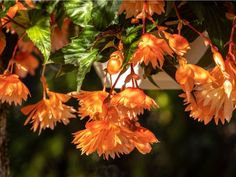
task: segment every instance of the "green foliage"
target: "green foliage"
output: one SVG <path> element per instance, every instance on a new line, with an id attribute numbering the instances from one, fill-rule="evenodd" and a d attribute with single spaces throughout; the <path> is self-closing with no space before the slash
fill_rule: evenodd
<path id="1" fill-rule="evenodd" d="M 33 18 L 31 18 L 32 26 L 26 30 L 26 32 L 28 36 L 33 42 L 35 45 L 42 53 L 44 57 L 44 63 L 47 63 L 48 60 L 50 55 L 51 47 L 51 37 L 50 24 L 50 20 L 49 16 L 38 16 L 40 17 L 33 16 Z"/>
<path id="2" fill-rule="evenodd" d="M 66 14 L 67 14 L 74 23 L 80 26 L 84 27 L 88 24 L 91 19 L 93 7 L 93 2 L 90 0 L 85 0 L 87 1 L 81 0 L 72 0 L 68 1 L 65 1 L 64 4 Z"/>
<path id="3" fill-rule="evenodd" d="M 98 50 L 96 49 L 91 48 L 92 46 L 92 42 L 94 37 L 97 33 L 94 29 L 93 27 L 89 26 L 85 28 L 84 28 L 79 37 L 75 38 L 73 38 L 71 43 L 66 46 L 51 56 L 51 60 L 57 62 L 55 63 L 67 64 L 73 64 L 78 71 L 77 78 L 77 90 L 79 91 L 86 74 L 89 72 L 92 65 L 94 61 L 98 60 Z"/>

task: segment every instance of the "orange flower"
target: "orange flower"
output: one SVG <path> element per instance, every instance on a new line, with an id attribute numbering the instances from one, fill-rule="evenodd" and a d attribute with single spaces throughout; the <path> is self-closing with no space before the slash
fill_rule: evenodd
<path id="1" fill-rule="evenodd" d="M 190 99 L 186 99 L 184 100 L 186 104 L 188 104 L 186 111 L 191 111 L 190 115 L 196 119 L 200 121 L 204 121 L 205 124 L 209 123 L 212 119 L 214 119 L 216 124 L 218 124 L 219 120 L 224 124 L 225 120 L 229 122 L 232 116 L 232 113 L 235 108 L 235 85 L 232 81 L 225 79 L 219 67 L 216 67 L 212 70 L 211 75 L 216 79 L 211 82 L 199 85 L 194 89 L 193 96 L 190 97 Z M 186 95 L 182 94 L 184 95 L 180 96 L 186 98 Z"/>
<path id="2" fill-rule="evenodd" d="M 158 142 L 154 134 L 148 130 L 142 127 L 137 123 L 133 123 L 127 118 L 128 123 L 123 122 L 119 124 L 108 120 L 104 120 L 94 121 L 86 123 L 86 129 L 74 133 L 74 138 L 73 143 L 76 144 L 78 149 L 82 149 L 82 154 L 84 153 L 88 155 L 96 151 L 100 157 L 102 154 L 107 160 L 109 157 L 115 158 L 115 156 L 119 156 L 121 154 L 128 154 L 136 147 L 141 153 L 145 154 L 150 152 L 151 148 L 150 144 Z"/>
<path id="3" fill-rule="evenodd" d="M 132 144 L 130 144 L 129 137 L 133 133 L 128 130 L 117 125 L 107 120 L 98 120 L 100 121 L 96 121 L 88 122 L 86 124 L 86 129 L 74 133 L 74 138 L 73 143 L 78 145 L 75 147 L 82 149 L 82 155 L 84 152 L 87 156 L 88 155 L 96 151 L 100 157 L 102 154 L 108 160 L 109 156 L 114 159 L 116 155 L 118 158 L 120 154 L 126 154 L 130 153 L 133 149 L 134 148 Z"/>
<path id="4" fill-rule="evenodd" d="M 63 47 L 67 44 L 68 44 L 69 40 L 68 41 L 69 34 L 68 34 L 70 22 L 70 20 L 66 18 L 67 19 L 64 19 L 63 23 L 60 29 L 57 24 L 54 24 L 51 31 L 52 36 L 51 34 L 51 36 L 52 50 L 51 48 L 52 52 L 53 52 Z"/>
<path id="5" fill-rule="evenodd" d="M 35 71 L 39 64 L 38 60 L 31 54 L 27 52 L 21 52 L 17 54 L 14 60 L 16 65 L 15 71 L 17 75 L 18 75 L 23 78 L 29 73 L 29 74 L 34 75 L 35 73 Z"/>
<path id="6" fill-rule="evenodd" d="M 80 107 L 79 110 L 79 114 L 82 119 L 87 116 L 88 116 L 92 119 L 99 119 L 99 117 L 102 117 L 107 113 L 107 109 L 105 104 L 104 103 L 105 99 L 108 97 L 108 93 L 104 91 L 82 91 L 79 93 L 72 93 L 70 94 L 79 100 L 80 100 L 79 103 Z"/>
<path id="7" fill-rule="evenodd" d="M 29 123 L 29 122 L 33 124 L 32 128 L 34 132 L 39 128 L 39 133 L 40 135 L 42 129 L 49 128 L 53 129 L 57 122 L 63 122 L 65 125 L 69 123 L 69 119 L 71 118 L 75 118 L 75 116 L 73 113 L 77 112 L 73 108 L 64 104 L 63 103 L 68 101 L 70 97 L 68 95 L 47 91 L 49 98 L 45 98 L 35 104 L 26 106 L 21 109 L 22 113 L 25 115 L 29 115 L 26 121 L 25 120 L 25 125 Z"/>
<path id="8" fill-rule="evenodd" d="M 28 95 L 30 94 L 28 88 L 20 81 L 18 76 L 14 74 L 2 74 L 4 75 L 0 75 L 0 98 L 2 103 L 6 102 L 10 104 L 10 106 L 13 101 L 15 105 L 23 103 L 22 102 L 22 100 L 26 100 Z"/>
<path id="9" fill-rule="evenodd" d="M 124 90 L 114 96 L 113 97 L 111 100 L 111 104 L 116 108 L 120 115 L 124 115 L 129 117 L 131 118 L 136 117 L 136 115 L 142 114 L 145 108 L 146 109 L 151 110 L 151 107 L 157 108 L 158 106 L 153 99 L 147 96 L 141 89 L 137 88 L 125 88 Z"/>
<path id="10" fill-rule="evenodd" d="M 172 56 L 173 51 L 170 48 L 165 40 L 163 39 L 158 38 L 152 34 L 146 33 L 147 34 L 143 34 L 140 41 L 138 45 L 138 48 L 134 54 L 131 60 L 131 64 L 132 62 L 135 66 L 138 63 L 142 63 L 143 61 L 145 65 L 148 65 L 150 61 L 154 69 L 155 68 L 158 66 L 158 67 L 162 68 L 164 61 L 164 55 L 167 54 L 171 56 Z"/>
<path id="11" fill-rule="evenodd" d="M 209 82 L 213 79 L 212 78 L 209 72 L 206 70 L 196 65 L 192 64 L 182 63 L 177 70 L 175 76 L 176 80 L 180 85 L 184 91 L 191 92 L 194 86 L 197 85 Z"/>
<path id="12" fill-rule="evenodd" d="M 139 152 L 143 154 L 150 153 L 150 152 L 152 148 L 150 144 L 157 143 L 158 141 L 154 134 L 152 132 L 145 128 L 140 126 L 138 123 L 136 123 L 134 132 L 133 133 L 132 142 L 136 148 L 137 148 Z"/>
<path id="13" fill-rule="evenodd" d="M 107 72 L 112 75 L 113 74 L 114 74 L 118 73 L 121 69 L 123 63 L 124 57 L 121 51 L 116 51 L 111 54 L 107 64 Z"/>
<path id="14" fill-rule="evenodd" d="M 143 5 L 145 1 L 143 0 L 123 0 L 122 4 L 120 6 L 119 10 L 119 14 L 123 12 L 124 10 L 126 13 L 126 18 L 129 18 L 133 16 L 135 17 L 140 13 L 141 13 L 143 9 Z M 159 0 L 155 1 L 151 0 L 147 0 L 147 13 L 152 16 L 155 13 L 159 15 L 165 12 L 164 7 L 165 3 L 164 0 Z"/>
<path id="15" fill-rule="evenodd" d="M 187 53 L 187 50 L 191 48 L 190 47 L 188 41 L 182 36 L 178 34 L 173 34 L 173 35 L 168 33 L 164 33 L 166 38 L 168 39 L 168 41 L 169 45 L 174 52 L 178 55 L 182 56 Z"/>

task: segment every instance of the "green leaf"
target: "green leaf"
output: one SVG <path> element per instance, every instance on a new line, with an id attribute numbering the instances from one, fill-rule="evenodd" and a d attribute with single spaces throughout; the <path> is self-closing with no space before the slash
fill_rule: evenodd
<path id="1" fill-rule="evenodd" d="M 103 30 L 108 26 L 115 23 L 117 15 L 119 4 L 120 2 L 117 0 L 110 1 L 106 0 L 101 0 L 97 1 L 94 1 L 94 7 L 92 13 L 92 23 L 97 29 L 102 31 Z"/>
<path id="2" fill-rule="evenodd" d="M 77 91 L 79 91 L 86 74 L 89 72 L 93 62 L 98 60 L 98 49 L 92 49 L 94 37 L 97 33 L 92 26 L 88 26 L 90 27 L 84 28 L 79 37 L 75 38 L 72 39 L 72 42 L 60 50 L 58 51 L 50 57 L 50 60 L 60 63 L 69 64 L 71 64 L 78 68 L 77 79 Z"/>
<path id="3" fill-rule="evenodd" d="M 39 50 L 40 50 L 44 57 L 44 62 L 45 64 L 48 60 L 50 55 L 51 46 L 51 42 L 50 25 L 50 18 L 48 17 L 37 17 L 38 21 L 35 22 L 34 25 L 27 29 L 26 32 L 28 36 Z"/>
<path id="4" fill-rule="evenodd" d="M 82 54 L 81 57 L 80 59 L 79 57 L 79 62 L 80 64 L 77 75 L 77 91 L 81 91 L 80 90 L 81 87 L 86 74 L 90 71 L 92 64 L 98 59 L 97 54 L 98 54 L 98 50 L 92 50 L 91 52 Z"/>
<path id="5" fill-rule="evenodd" d="M 88 23 L 91 19 L 93 7 L 93 4 L 91 0 L 85 0 L 87 1 L 81 0 L 67 0 L 69 1 L 65 1 L 64 4 L 66 14 L 70 17 L 73 22 L 78 25 L 84 27 L 88 25 Z"/>

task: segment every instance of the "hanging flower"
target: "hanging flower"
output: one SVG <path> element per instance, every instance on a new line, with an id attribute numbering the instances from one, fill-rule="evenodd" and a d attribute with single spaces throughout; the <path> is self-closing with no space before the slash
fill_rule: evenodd
<path id="1" fill-rule="evenodd" d="M 79 93 L 71 93 L 71 95 L 79 100 L 79 104 L 80 106 L 79 110 L 79 114 L 82 119 L 88 116 L 92 119 L 99 119 L 99 117 L 102 117 L 106 114 L 107 110 L 106 104 L 104 104 L 105 99 L 107 98 L 109 94 L 107 92 L 103 91 L 82 91 Z"/>
<path id="2" fill-rule="evenodd" d="M 116 51 L 111 54 L 107 64 L 107 72 L 112 75 L 113 74 L 117 74 L 121 70 L 124 58 L 124 57 L 121 51 Z"/>
<path id="3" fill-rule="evenodd" d="M 154 134 L 152 132 L 145 128 L 141 126 L 140 125 L 139 123 L 135 123 L 135 129 L 134 127 L 132 142 L 136 148 L 137 148 L 139 152 L 143 154 L 150 153 L 150 152 L 152 148 L 150 144 L 157 143 L 158 141 Z"/>
<path id="4" fill-rule="evenodd" d="M 28 96 L 29 95 L 30 95 L 28 88 L 20 81 L 18 76 L 14 74 L 3 74 L 1 75 L 0 76 L 0 99 L 2 103 L 6 102 L 10 104 L 10 106 L 13 102 L 15 105 L 20 104 L 18 105 L 22 104 L 22 100 L 26 100 Z"/>
<path id="5" fill-rule="evenodd" d="M 142 12 L 143 8 L 144 0 L 123 0 L 121 6 L 120 4 L 119 13 L 120 15 L 124 10 L 126 13 L 126 18 L 135 17 Z M 164 7 L 165 6 L 165 2 L 162 0 L 155 1 L 151 0 L 147 0 L 146 2 L 147 6 L 146 12 L 150 15 L 152 16 L 155 13 L 159 15 L 165 12 Z"/>
<path id="6" fill-rule="evenodd" d="M 127 115 L 131 118 L 136 117 L 136 115 L 143 114 L 144 109 L 146 109 L 150 110 L 151 108 L 152 107 L 157 108 L 158 106 L 153 99 L 147 96 L 141 89 L 137 88 L 125 88 L 124 90 L 120 92 L 113 96 L 111 100 L 111 104 L 116 108 L 120 115 Z"/>
<path id="7" fill-rule="evenodd" d="M 193 96 L 190 97 L 190 99 L 186 99 L 184 100 L 186 104 L 188 104 L 186 111 L 191 111 L 190 114 L 191 116 L 200 121 L 204 121 L 205 124 L 209 123 L 212 119 L 214 119 L 216 124 L 218 124 L 219 120 L 224 124 L 225 120 L 229 122 L 232 116 L 232 113 L 235 108 L 235 93 L 236 95 L 235 88 L 235 84 L 231 81 L 227 79 L 225 79 L 219 67 L 215 67 L 212 71 L 211 74 L 215 79 L 214 81 L 196 86 L 195 90 L 194 88 Z M 186 98 L 186 97 L 185 93 L 180 97 Z"/>
<path id="8" fill-rule="evenodd" d="M 184 91 L 192 92 L 194 86 L 197 85 L 206 83 L 210 82 L 213 78 L 212 77 L 208 71 L 196 65 L 192 64 L 182 63 L 177 70 L 175 76 L 176 80 L 180 85 Z"/>
<path id="9" fill-rule="evenodd" d="M 165 36 L 168 40 L 169 45 L 174 52 L 178 55 L 182 56 L 188 52 L 186 51 L 190 49 L 190 46 L 187 40 L 182 36 L 178 34 L 171 34 L 164 32 Z"/>
<path id="10" fill-rule="evenodd" d="M 150 152 L 151 148 L 150 144 L 158 142 L 154 134 L 153 134 L 148 130 L 142 127 L 137 123 L 133 123 L 128 119 L 124 119 L 123 123 L 116 123 L 108 120 L 104 120 L 94 121 L 86 123 L 86 129 L 74 133 L 74 138 L 73 143 L 77 145 L 76 147 L 82 150 L 82 154 L 88 155 L 96 151 L 100 157 L 102 154 L 106 160 L 110 157 L 114 159 L 116 155 L 118 158 L 120 154 L 128 154 L 136 147 L 141 153 L 145 154 Z"/>
<path id="11" fill-rule="evenodd" d="M 33 124 L 32 128 L 34 132 L 38 129 L 39 129 L 39 133 L 40 135 L 42 129 L 51 128 L 53 130 L 57 122 L 61 122 L 65 124 L 65 125 L 69 123 L 69 119 L 71 118 L 75 118 L 75 116 L 73 113 L 77 112 L 73 108 L 62 103 L 69 101 L 70 97 L 68 95 L 47 91 L 49 98 L 43 98 L 42 100 L 35 104 L 26 106 L 21 109 L 21 110 L 24 115 L 28 115 L 28 117 L 26 121 L 25 120 L 25 125 L 29 123 Z"/>
<path id="12" fill-rule="evenodd" d="M 146 33 L 147 34 L 143 34 L 140 41 L 138 45 L 138 48 L 134 54 L 131 60 L 131 64 L 132 62 L 135 66 L 138 63 L 142 63 L 143 61 L 145 65 L 149 65 L 147 64 L 151 63 L 154 69 L 155 68 L 158 66 L 160 68 L 162 68 L 164 61 L 164 55 L 168 54 L 168 55 L 172 56 L 173 52 L 170 48 L 165 40 L 163 39 L 158 38 L 152 34 Z"/>
<path id="13" fill-rule="evenodd" d="M 86 125 L 86 129 L 74 133 L 74 139 L 72 143 L 77 144 L 77 148 L 82 150 L 82 154 L 84 154 L 88 155 L 96 151 L 100 157 L 102 154 L 108 160 L 109 156 L 114 159 L 116 155 L 118 158 L 120 154 L 126 154 L 130 153 L 133 149 L 134 148 L 132 144 L 130 144 L 129 136 L 130 137 L 132 133 L 132 132 L 111 122 L 107 120 L 100 120 L 98 121 L 87 122 Z"/>

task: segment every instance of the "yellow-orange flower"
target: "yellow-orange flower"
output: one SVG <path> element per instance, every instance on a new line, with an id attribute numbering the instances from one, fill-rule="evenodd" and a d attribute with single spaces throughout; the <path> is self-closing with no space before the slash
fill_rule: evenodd
<path id="1" fill-rule="evenodd" d="M 143 34 L 140 41 L 138 45 L 138 48 L 134 54 L 131 60 L 131 64 L 132 62 L 135 66 L 138 63 L 142 63 L 143 61 L 145 65 L 148 65 L 150 63 L 152 64 L 153 68 L 159 67 L 162 68 L 164 61 L 164 55 L 168 54 L 168 55 L 172 56 L 173 52 L 170 48 L 165 40 L 163 39 L 158 38 L 152 34 L 146 33 L 147 34 Z"/>
<path id="2" fill-rule="evenodd" d="M 184 91 L 191 92 L 194 86 L 197 85 L 207 83 L 211 81 L 212 79 L 212 78 L 209 72 L 206 70 L 196 65 L 192 64 L 182 63 L 177 70 L 175 76 L 176 80 L 180 85 Z"/>
<path id="3" fill-rule="evenodd" d="M 88 122 L 86 125 L 86 129 L 74 133 L 74 138 L 73 143 L 77 145 L 77 148 L 82 150 L 82 154 L 84 153 L 88 155 L 96 151 L 100 157 L 102 155 L 107 159 L 110 157 L 114 159 L 116 155 L 118 158 L 120 154 L 128 154 L 136 147 L 141 153 L 145 154 L 150 152 L 151 148 L 150 144 L 158 142 L 154 134 L 148 130 L 142 127 L 137 123 L 133 123 L 127 118 L 128 123 L 122 122 L 124 123 L 115 123 L 111 121 L 107 120 L 103 120 Z"/>
<path id="4" fill-rule="evenodd" d="M 141 13 L 143 9 L 143 5 L 145 1 L 143 0 L 123 0 L 121 5 L 119 9 L 119 13 L 122 13 L 124 10 L 126 13 L 126 18 L 135 17 L 140 13 Z M 159 15 L 165 12 L 164 8 L 165 4 L 164 0 L 155 0 L 157 1 L 150 0 L 146 0 L 147 8 L 146 10 L 148 14 L 152 16 L 155 13 Z"/>
<path id="5" fill-rule="evenodd" d="M 150 152 L 152 148 L 150 144 L 157 143 L 158 141 L 154 134 L 152 132 L 136 123 L 135 130 L 133 132 L 132 142 L 136 148 L 137 148 L 139 152 L 143 154 L 150 153 Z"/>
<path id="6" fill-rule="evenodd" d="M 79 93 L 72 93 L 70 94 L 79 100 L 80 109 L 79 107 L 79 114 L 82 119 L 88 116 L 92 119 L 98 119 L 99 117 L 103 117 L 106 113 L 107 111 L 106 104 L 104 104 L 105 99 L 108 97 L 108 93 L 104 91 L 82 91 Z"/>
<path id="7" fill-rule="evenodd" d="M 28 88 L 20 81 L 18 76 L 14 74 L 2 74 L 4 75 L 0 75 L 0 99 L 2 103 L 6 102 L 10 104 L 10 106 L 13 102 L 15 105 L 23 103 L 22 102 L 22 100 L 26 100 L 29 94 L 30 94 Z"/>
<path id="8" fill-rule="evenodd" d="M 75 116 L 73 113 L 77 112 L 73 108 L 64 104 L 63 103 L 69 100 L 70 97 L 68 95 L 47 91 L 49 98 L 45 98 L 35 104 L 26 106 L 21 109 L 21 110 L 24 115 L 28 115 L 28 117 L 25 122 L 25 125 L 29 123 L 33 124 L 32 128 L 34 132 L 38 129 L 40 134 L 42 129 L 49 128 L 54 129 L 55 126 L 57 122 L 61 122 L 65 124 L 65 125 L 69 123 L 69 119 L 71 118 L 75 118 Z"/>
<path id="9" fill-rule="evenodd" d="M 115 107 L 120 115 L 125 115 L 130 117 L 131 118 L 136 117 L 136 115 L 142 114 L 145 108 L 146 109 L 151 110 L 151 107 L 157 108 L 158 106 L 153 99 L 147 96 L 141 89 L 137 88 L 125 88 L 124 90 L 120 92 L 113 96 L 111 100 L 111 104 Z"/>
<path id="10" fill-rule="evenodd" d="M 205 124 L 209 123 L 212 119 L 214 119 L 216 124 L 218 124 L 219 120 L 224 124 L 225 120 L 229 122 L 232 116 L 232 113 L 235 108 L 235 86 L 234 82 L 224 78 L 224 77 L 219 67 L 216 67 L 212 70 L 211 75 L 216 79 L 212 81 L 207 83 L 196 86 L 194 90 L 193 95 L 189 98 L 191 99 L 185 99 L 184 102 L 189 105 L 186 107 L 186 111 L 191 111 L 190 114 L 193 118 L 198 120 L 200 121 L 204 121 Z M 183 94 L 182 97 L 186 98 L 186 94 Z"/>
<path id="11" fill-rule="evenodd" d="M 178 55 L 182 56 L 188 52 L 186 51 L 190 49 L 190 46 L 187 40 L 182 36 L 178 34 L 174 34 L 164 33 L 166 38 L 168 39 L 168 41 L 169 45 L 174 52 Z"/>
<path id="12" fill-rule="evenodd" d="M 133 149 L 134 148 L 132 144 L 130 142 L 129 137 L 131 136 L 132 132 L 111 122 L 107 120 L 98 120 L 100 121 L 96 121 L 88 122 L 86 124 L 86 129 L 74 133 L 74 138 L 73 143 L 76 144 L 78 149 L 82 149 L 82 155 L 84 152 L 87 156 L 88 155 L 96 151 L 100 157 L 102 154 L 108 160 L 109 156 L 114 159 L 116 155 L 118 158 L 120 154 L 126 154 L 130 153 Z"/>

